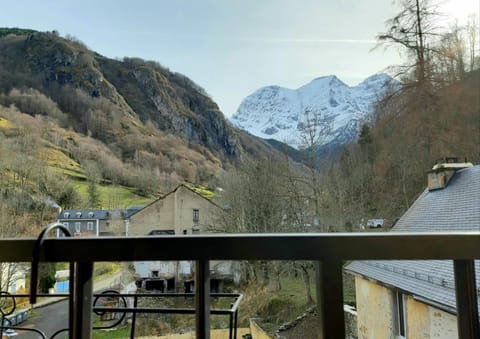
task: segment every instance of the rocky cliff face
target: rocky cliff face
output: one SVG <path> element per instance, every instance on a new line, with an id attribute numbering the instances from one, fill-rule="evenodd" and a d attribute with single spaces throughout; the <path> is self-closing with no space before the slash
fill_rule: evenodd
<path id="1" fill-rule="evenodd" d="M 71 117 L 78 122 L 74 126 L 81 126 L 80 131 L 87 133 L 87 123 L 99 118 L 115 123 L 105 125 L 106 141 L 115 141 L 115 135 L 125 135 L 116 131 L 106 131 L 110 126 L 117 128 L 120 124 L 125 131 L 144 130 L 143 125 L 149 123 L 163 133 L 170 133 L 207 148 L 219 157 L 237 157 L 240 153 L 240 147 L 234 130 L 227 122 L 216 104 L 200 87 L 183 75 L 172 72 L 156 63 L 134 58 L 125 59 L 121 61 L 107 58 L 91 51 L 79 41 L 72 39 L 68 40 L 60 37 L 54 32 L 43 33 L 25 30 L 14 34 L 3 34 L 0 40 L 0 75 L 10 80 L 0 84 L 0 90 L 7 92 L 14 87 L 32 87 L 54 98 Z M 94 100 L 95 104 L 86 103 L 86 98 L 78 98 L 78 89 Z M 109 116 L 97 117 L 107 111 Z M 100 104 L 103 109 L 97 109 Z"/>
<path id="2" fill-rule="evenodd" d="M 130 105 L 139 115 L 143 122 L 152 121 L 162 130 L 175 132 L 183 137 L 211 148 L 222 149 L 227 155 L 234 156 L 239 154 L 238 145 L 232 129 L 224 118 L 216 103 L 211 100 L 203 89 L 181 74 L 171 72 L 157 63 L 144 61 L 140 59 L 125 59 L 121 62 L 100 57 L 96 57 L 102 67 L 103 73 Z"/>
<path id="3" fill-rule="evenodd" d="M 256 136 L 266 139 L 272 139 L 286 143 L 295 148 L 301 148 L 305 146 L 303 138 L 314 129 L 317 135 L 319 142 L 318 146 L 329 144 L 344 144 L 357 138 L 360 123 L 372 113 L 374 103 L 385 91 L 393 81 L 387 74 L 379 74 L 368 78 L 357 86 L 351 87 L 342 82 L 335 76 L 320 77 L 295 90 L 274 86 L 270 86 L 259 89 L 244 99 L 235 114 L 231 119 L 232 123 L 237 127 L 245 130 Z"/>

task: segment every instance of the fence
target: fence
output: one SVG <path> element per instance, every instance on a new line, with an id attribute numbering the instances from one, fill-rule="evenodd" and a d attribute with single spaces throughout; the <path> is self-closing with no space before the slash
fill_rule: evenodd
<path id="1" fill-rule="evenodd" d="M 209 260 L 311 260 L 317 262 L 317 288 L 318 306 L 323 338 L 345 338 L 342 281 L 342 265 L 345 260 L 418 259 L 450 259 L 454 261 L 455 285 L 457 300 L 457 318 L 460 339 L 480 338 L 479 330 L 474 265 L 474 259 L 480 259 L 480 232 L 455 232 L 451 233 L 359 233 L 301 234 L 247 234 L 131 237 L 46 239 L 40 243 L 34 239 L 0 239 L 0 261 L 11 262 L 32 262 L 35 266 L 40 261 L 71 262 L 70 325 L 69 338 L 80 339 L 91 338 L 92 306 L 93 302 L 92 289 L 93 262 L 100 261 L 194 260 L 196 264 L 195 281 L 196 290 L 195 298 L 196 336 L 201 339 L 209 338 L 210 322 Z M 38 252 L 38 258 L 33 257 Z"/>

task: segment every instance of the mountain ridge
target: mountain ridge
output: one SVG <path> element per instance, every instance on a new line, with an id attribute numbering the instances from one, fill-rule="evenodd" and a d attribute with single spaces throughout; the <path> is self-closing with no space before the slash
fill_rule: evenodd
<path id="1" fill-rule="evenodd" d="M 266 139 L 274 139 L 280 142 L 284 142 L 297 149 L 309 146 L 302 145 L 301 134 L 305 132 L 305 128 L 314 125 L 322 135 L 318 135 L 320 146 L 332 143 L 338 143 L 342 144 L 354 140 L 358 132 L 359 126 L 362 121 L 366 120 L 373 110 L 373 105 L 383 94 L 387 87 L 395 83 L 393 79 L 385 74 L 374 74 L 355 86 L 349 86 L 334 75 L 317 77 L 308 83 L 295 89 L 284 88 L 276 85 L 263 87 L 255 91 L 244 99 L 236 112 L 230 119 L 234 126 L 243 129 L 256 136 Z"/>
<path id="2" fill-rule="evenodd" d="M 114 105 L 116 117 L 121 121 L 120 113 L 139 120 L 144 124 L 150 121 L 161 131 L 173 133 L 202 145 L 226 157 L 239 155 L 240 149 L 235 137 L 235 133 L 226 121 L 216 103 L 195 83 L 181 74 L 172 72 L 158 63 L 137 58 L 111 59 L 89 50 L 82 42 L 74 38 L 67 39 L 61 37 L 55 32 L 39 32 L 23 29 L 11 29 L 10 35 L 8 29 L 1 29 L 2 47 L 0 54 L 0 75 L 4 80 L 0 85 L 2 92 L 7 92 L 13 88 L 34 88 L 51 97 L 80 123 L 75 125 L 82 133 L 86 133 L 85 119 L 61 100 L 58 93 L 68 87 L 80 90 L 92 98 L 104 99 Z M 108 128 L 103 135 L 109 142 L 115 139 L 113 134 L 108 136 Z"/>
<path id="3" fill-rule="evenodd" d="M 225 169 L 232 166 L 244 156 L 257 158 L 278 153 L 274 148 L 262 140 L 234 128 L 225 118 L 217 105 L 199 85 L 182 74 L 171 71 L 157 62 L 134 58 L 112 59 L 101 55 L 89 49 L 79 40 L 73 37 L 61 37 L 56 31 L 44 32 L 18 28 L 0 28 L 0 117 L 10 122 L 24 121 L 20 114 L 27 114 L 36 119 L 42 119 L 50 129 L 41 142 L 60 151 L 83 169 L 96 162 L 102 182 L 113 182 L 132 187 L 140 178 L 149 180 L 142 191 L 154 192 L 165 190 L 161 183 L 168 181 L 175 183 L 186 181 L 205 184 L 214 183 Z M 115 170 L 98 161 L 98 157 L 108 159 L 109 164 L 115 164 Z M 0 132 L 16 138 L 19 134 L 3 128 Z M 26 130 L 27 135 L 35 132 Z"/>

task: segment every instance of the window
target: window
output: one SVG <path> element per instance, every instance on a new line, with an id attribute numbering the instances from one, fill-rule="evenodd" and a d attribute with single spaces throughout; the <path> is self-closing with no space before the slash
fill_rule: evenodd
<path id="1" fill-rule="evenodd" d="M 93 218 L 94 214 L 94 212 L 90 211 L 88 214 L 89 217 L 92 218 Z"/>
<path id="2" fill-rule="evenodd" d="M 87 230 L 92 231 L 93 231 L 93 222 L 87 222 Z"/>
<path id="3" fill-rule="evenodd" d="M 75 230 L 76 232 L 80 232 L 81 228 L 81 223 L 79 222 L 75 222 Z"/>
<path id="4" fill-rule="evenodd" d="M 193 221 L 194 223 L 198 223 L 199 221 L 199 209 L 193 209 Z"/>
<path id="5" fill-rule="evenodd" d="M 69 218 L 70 214 L 69 212 L 64 212 L 64 218 Z"/>
<path id="6" fill-rule="evenodd" d="M 76 215 L 77 218 L 79 218 L 83 215 L 82 214 L 81 212 L 77 212 Z"/>
<path id="7" fill-rule="evenodd" d="M 406 323 L 405 300 L 405 296 L 399 291 L 394 291 L 394 298 L 395 320 L 395 324 L 394 322 L 395 330 L 395 335 L 399 338 L 406 338 Z"/>
<path id="8" fill-rule="evenodd" d="M 64 228 L 65 226 L 68 230 L 69 224 L 68 222 L 64 222 L 63 224 Z"/>

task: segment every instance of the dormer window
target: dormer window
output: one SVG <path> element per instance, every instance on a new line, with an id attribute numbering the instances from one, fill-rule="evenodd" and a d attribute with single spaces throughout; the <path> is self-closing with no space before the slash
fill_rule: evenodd
<path id="1" fill-rule="evenodd" d="M 83 215 L 82 214 L 81 212 L 77 212 L 76 215 L 77 218 L 79 218 Z"/>
<path id="2" fill-rule="evenodd" d="M 93 218 L 94 214 L 94 212 L 90 211 L 88 214 L 89 218 Z"/>
<path id="3" fill-rule="evenodd" d="M 64 218 L 69 218 L 70 217 L 70 213 L 69 212 L 65 212 L 64 214 Z"/>

